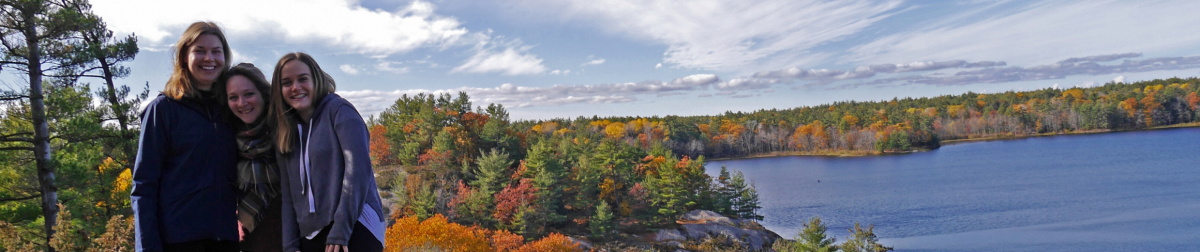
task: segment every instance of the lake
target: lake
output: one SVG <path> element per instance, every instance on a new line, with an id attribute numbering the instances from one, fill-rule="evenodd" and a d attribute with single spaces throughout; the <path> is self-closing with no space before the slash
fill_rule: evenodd
<path id="1" fill-rule="evenodd" d="M 897 251 L 1194 251 L 1200 247 L 1200 128 L 1174 129 L 1044 137 L 997 141 L 950 144 L 936 150 L 909 154 L 863 157 L 826 157 L 798 156 L 712 161 L 707 164 L 708 173 L 715 176 L 722 165 L 743 173 L 756 184 L 763 206 L 764 226 L 789 239 L 793 238 L 805 220 L 819 215 L 840 243 L 848 236 L 846 230 L 856 222 L 875 225 L 875 232 L 883 244 L 894 247 Z"/>

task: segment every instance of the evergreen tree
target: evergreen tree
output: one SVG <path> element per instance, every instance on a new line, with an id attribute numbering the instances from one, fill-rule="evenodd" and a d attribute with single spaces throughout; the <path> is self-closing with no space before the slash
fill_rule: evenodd
<path id="1" fill-rule="evenodd" d="M 757 210 L 761 208 L 758 195 L 756 190 L 752 184 L 747 184 L 744 175 L 741 171 L 736 171 L 730 180 L 730 189 L 732 201 L 732 210 L 735 216 L 744 219 L 762 220 L 763 216 L 757 214 Z"/>
<path id="2" fill-rule="evenodd" d="M 610 234 L 614 231 L 613 223 L 613 214 L 608 203 L 602 199 L 598 205 L 596 206 L 594 215 L 590 219 L 588 223 L 592 237 L 602 240 L 608 238 Z"/>
<path id="3" fill-rule="evenodd" d="M 848 252 L 884 252 L 893 250 L 893 248 L 884 246 L 878 243 L 878 240 L 876 236 L 873 232 L 873 225 L 868 226 L 866 229 L 861 228 L 860 224 L 856 222 L 854 227 L 847 230 L 852 234 L 847 241 L 840 246 L 843 251 Z"/>
<path id="4" fill-rule="evenodd" d="M 476 180 L 472 181 L 471 185 L 477 188 L 485 194 L 490 195 L 494 194 L 503 188 L 507 186 L 509 179 L 508 168 L 512 163 L 507 152 L 502 152 L 498 149 L 494 148 L 489 152 L 482 154 L 478 160 L 478 167 L 475 173 Z"/>
<path id="5" fill-rule="evenodd" d="M 801 232 L 797 234 L 795 241 L 778 240 L 773 247 L 776 251 L 785 252 L 834 252 L 840 249 L 834 245 L 837 239 L 825 236 L 826 227 L 821 221 L 819 217 L 814 217 L 804 224 L 804 228 Z"/>

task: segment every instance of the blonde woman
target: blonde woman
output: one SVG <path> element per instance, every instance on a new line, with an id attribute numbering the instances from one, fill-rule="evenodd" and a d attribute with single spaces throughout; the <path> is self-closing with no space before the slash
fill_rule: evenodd
<path id="1" fill-rule="evenodd" d="M 277 124 L 276 145 L 279 151 L 278 160 L 282 176 L 283 226 L 283 251 L 382 251 L 385 230 L 381 204 L 369 155 L 369 134 L 364 120 L 353 105 L 334 93 L 336 85 L 311 56 L 297 52 L 284 55 L 276 64 L 272 79 L 271 107 Z"/>

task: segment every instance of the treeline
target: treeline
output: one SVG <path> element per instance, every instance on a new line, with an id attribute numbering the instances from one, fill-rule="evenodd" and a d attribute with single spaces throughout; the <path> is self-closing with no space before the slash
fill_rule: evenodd
<path id="1" fill-rule="evenodd" d="M 1200 115 L 1199 104 L 1200 79 L 1192 77 L 1150 80 L 1133 83 L 1109 83 L 1099 87 L 1059 89 L 1049 88 L 1031 91 L 984 94 L 972 93 L 924 98 L 895 98 L 889 101 L 863 102 L 852 101 L 789 109 L 760 110 L 752 112 L 727 112 L 722 115 L 706 116 L 674 116 L 643 118 L 630 117 L 547 120 L 558 125 L 573 125 L 566 128 L 600 125 L 620 135 L 618 128 L 625 128 L 621 141 L 636 146 L 650 139 L 657 139 L 674 152 L 682 155 L 724 158 L 776 153 L 852 155 L 873 154 L 935 148 L 947 140 L 1016 137 L 1043 134 L 1130 130 L 1196 122 Z M 521 122 L 525 125 L 542 124 L 547 122 Z M 655 125 L 651 127 L 638 123 L 647 121 Z"/>
<path id="2" fill-rule="evenodd" d="M 511 122 L 507 110 L 499 105 L 473 108 L 467 95 L 462 93 L 455 97 L 448 94 L 403 96 L 371 122 L 372 158 L 377 166 L 384 197 L 394 203 L 393 220 L 414 216 L 421 219 L 441 215 L 456 223 L 508 231 L 532 239 L 555 233 L 586 236 L 603 240 L 619 233 L 644 231 L 648 228 L 673 223 L 679 215 L 693 209 L 709 209 L 732 216 L 761 220 L 757 193 L 741 174 L 723 171 L 715 179 L 706 174 L 703 156 L 676 155 L 665 145 L 665 125 L 644 120 L 633 120 L 630 124 L 653 135 L 633 144 L 625 142 L 626 130 L 581 120 L 561 125 L 556 122 Z"/>

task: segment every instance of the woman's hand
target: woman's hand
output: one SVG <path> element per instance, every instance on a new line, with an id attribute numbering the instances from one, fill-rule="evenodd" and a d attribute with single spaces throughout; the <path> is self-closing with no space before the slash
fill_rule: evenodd
<path id="1" fill-rule="evenodd" d="M 348 247 L 343 245 L 327 244 L 325 251 L 326 252 L 349 252 Z"/>

